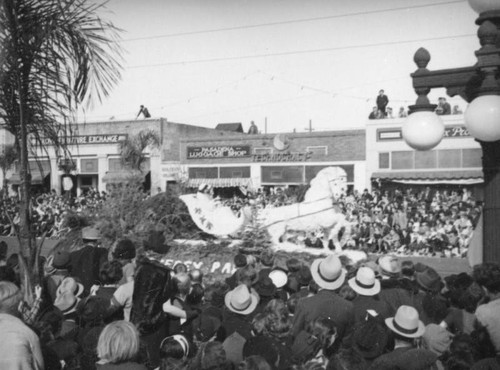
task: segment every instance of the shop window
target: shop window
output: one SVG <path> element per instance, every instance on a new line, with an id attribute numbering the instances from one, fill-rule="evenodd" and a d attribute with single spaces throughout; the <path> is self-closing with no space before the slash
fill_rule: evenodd
<path id="1" fill-rule="evenodd" d="M 437 151 L 416 151 L 415 154 L 415 168 L 418 169 L 429 169 L 436 168 L 437 166 Z"/>
<path id="2" fill-rule="evenodd" d="M 467 168 L 476 167 L 482 167 L 482 149 L 463 149 L 462 152 L 462 159 L 463 167 Z"/>
<path id="3" fill-rule="evenodd" d="M 313 156 L 326 156 L 328 153 L 328 147 L 326 146 L 308 146 L 307 148 L 306 146 L 306 151 L 312 153 Z"/>
<path id="4" fill-rule="evenodd" d="M 272 148 L 254 148 L 253 151 L 254 154 L 271 154 L 272 152 Z"/>
<path id="5" fill-rule="evenodd" d="M 220 167 L 219 170 L 220 174 L 220 178 L 250 178 L 250 167 L 248 166 L 240 166 L 236 167 Z"/>
<path id="6" fill-rule="evenodd" d="M 457 149 L 458 150 L 439 150 L 438 153 L 438 168 L 460 168 L 461 166 L 461 150 Z"/>
<path id="7" fill-rule="evenodd" d="M 379 153 L 379 169 L 386 169 L 390 168 L 389 163 L 390 154 L 388 153 Z"/>
<path id="8" fill-rule="evenodd" d="M 279 180 L 282 179 L 283 175 L 282 171 L 271 171 L 271 179 L 275 180 Z"/>
<path id="9" fill-rule="evenodd" d="M 393 170 L 412 169 L 414 168 L 414 152 L 412 151 L 393 151 L 391 157 L 391 167 Z"/>
<path id="10" fill-rule="evenodd" d="M 96 158 L 89 158 L 91 159 L 82 158 L 80 161 L 80 172 L 83 173 L 98 173 L 98 159 Z"/>
<path id="11" fill-rule="evenodd" d="M 120 172 L 124 170 L 124 167 L 122 163 L 120 158 L 109 158 L 108 161 L 108 171 L 111 172 Z"/>
<path id="12" fill-rule="evenodd" d="M 218 178 L 218 167 L 193 167 L 188 169 L 188 175 L 190 179 L 199 178 Z"/>

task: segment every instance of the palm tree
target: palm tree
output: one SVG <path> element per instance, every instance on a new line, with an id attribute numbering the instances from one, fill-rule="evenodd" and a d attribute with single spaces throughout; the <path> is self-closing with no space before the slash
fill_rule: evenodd
<path id="1" fill-rule="evenodd" d="M 4 145 L 0 153 L 0 168 L 2 172 L 3 178 L 3 194 L 5 198 L 8 192 L 6 175 L 9 170 L 13 167 L 17 158 L 17 151 L 15 145 Z"/>
<path id="2" fill-rule="evenodd" d="M 45 149 L 42 139 L 49 139 L 57 153 L 68 153 L 66 138 L 72 133 L 72 125 L 77 108 L 82 105 L 89 109 L 106 97 L 121 78 L 121 48 L 117 45 L 118 31 L 111 23 L 100 18 L 98 12 L 104 5 L 84 0 L 0 0 L 0 115 L 7 130 L 14 135 L 20 159 L 20 231 L 18 236 L 20 248 L 20 266 L 27 299 L 31 300 L 32 284 L 39 279 L 38 262 L 39 249 L 31 229 L 29 206 L 30 194 L 30 179 L 28 173 L 28 153 L 36 154 Z M 28 136 L 31 144 L 28 148 Z"/>
<path id="3" fill-rule="evenodd" d="M 120 143 L 121 161 L 124 167 L 142 173 L 144 169 L 143 166 L 147 159 L 144 152 L 146 148 L 150 147 L 153 148 L 159 148 L 160 144 L 160 138 L 157 132 L 153 130 L 143 130 L 136 135 L 128 138 Z"/>

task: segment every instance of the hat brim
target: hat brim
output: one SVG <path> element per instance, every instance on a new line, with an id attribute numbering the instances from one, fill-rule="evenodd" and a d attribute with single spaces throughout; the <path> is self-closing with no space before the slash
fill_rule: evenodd
<path id="1" fill-rule="evenodd" d="M 365 296 L 372 296 L 376 295 L 380 292 L 381 288 L 379 280 L 375 279 L 374 286 L 370 288 L 364 288 L 357 284 L 356 279 L 355 277 L 352 278 L 347 281 L 349 285 L 357 294 Z"/>
<path id="2" fill-rule="evenodd" d="M 232 307 L 230 303 L 231 301 L 232 294 L 234 293 L 234 290 L 228 292 L 225 296 L 225 304 L 228 309 L 233 312 L 239 314 L 243 315 L 247 315 L 253 312 L 256 308 L 260 300 L 260 298 L 257 292 L 252 288 L 250 293 L 251 301 L 250 305 L 245 309 L 243 310 L 238 310 Z"/>
<path id="3" fill-rule="evenodd" d="M 335 290 L 341 287 L 345 281 L 346 274 L 346 270 L 342 268 L 341 272 L 339 276 L 335 281 L 331 282 L 325 281 L 319 274 L 318 269 L 319 265 L 324 259 L 315 259 L 311 265 L 311 272 L 313 279 L 318 285 L 321 288 L 329 290 Z"/>
<path id="4" fill-rule="evenodd" d="M 386 325 L 394 332 L 404 337 L 411 338 L 417 338 L 422 336 L 425 332 L 425 327 L 422 321 L 419 320 L 418 327 L 417 331 L 414 333 L 410 333 L 412 334 L 402 332 L 397 329 L 394 325 L 394 317 L 392 317 L 385 319 L 385 321 Z"/>

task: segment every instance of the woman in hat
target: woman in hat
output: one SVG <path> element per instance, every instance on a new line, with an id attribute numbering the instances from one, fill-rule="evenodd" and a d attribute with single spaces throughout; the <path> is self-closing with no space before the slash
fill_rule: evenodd
<path id="1" fill-rule="evenodd" d="M 399 307 L 394 317 L 387 318 L 385 321 L 386 326 L 392 331 L 395 343 L 393 351 L 382 355 L 373 362 L 370 368 L 374 370 L 383 369 L 402 368 L 410 370 L 430 370 L 437 360 L 437 355 L 432 352 L 425 349 L 417 348 L 417 339 L 422 337 L 425 332 L 425 326 L 419 319 L 419 315 L 417 311 L 414 307 L 404 305 Z"/>

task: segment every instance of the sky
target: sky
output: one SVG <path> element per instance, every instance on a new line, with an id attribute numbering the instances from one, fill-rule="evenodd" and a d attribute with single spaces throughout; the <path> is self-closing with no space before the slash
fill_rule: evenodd
<path id="1" fill-rule="evenodd" d="M 384 89 L 389 98 L 389 104 L 397 114 L 400 107 L 414 104 L 416 96 L 412 88 L 410 74 L 417 69 L 412 57 L 419 47 L 425 47 L 431 53 L 430 70 L 470 66 L 476 62 L 474 51 L 479 49 L 475 20 L 478 16 L 465 1 L 451 0 L 143 0 L 110 0 L 100 12 L 101 17 L 110 20 L 120 29 L 124 54 L 122 79 L 107 100 L 92 110 L 79 114 L 78 121 L 83 122 L 135 119 L 141 104 L 147 107 L 153 118 L 164 117 L 169 121 L 213 128 L 219 123 L 241 122 L 246 131 L 253 120 L 262 132 L 306 132 L 310 124 L 315 131 L 364 127 L 379 90 Z M 466 109 L 466 104 L 460 97 L 447 98 L 450 104 Z M 436 104 L 438 96 L 446 96 L 444 89 L 435 89 L 428 96 Z"/>

